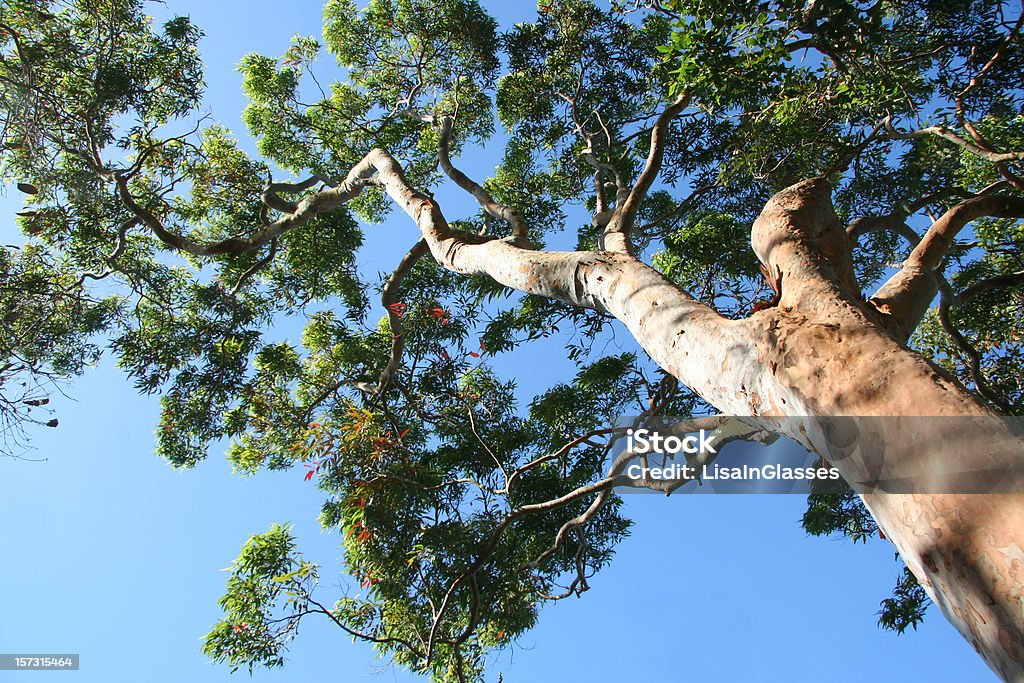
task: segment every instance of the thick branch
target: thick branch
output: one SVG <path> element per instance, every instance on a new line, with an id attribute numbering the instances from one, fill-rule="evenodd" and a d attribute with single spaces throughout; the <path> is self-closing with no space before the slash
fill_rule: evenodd
<path id="1" fill-rule="evenodd" d="M 958 204 L 935 221 L 914 249 L 900 271 L 891 277 L 871 298 L 871 302 L 884 315 L 887 329 L 902 341 L 906 341 L 919 323 L 938 291 L 939 284 L 936 273 L 959 231 L 970 222 L 981 217 L 1024 218 L 1024 198 L 999 195 L 987 195 L 968 199 Z"/>
<path id="2" fill-rule="evenodd" d="M 847 228 L 847 233 L 853 241 L 866 234 L 887 230 L 895 232 L 906 239 L 912 247 L 917 246 L 922 237 L 903 223 L 906 219 L 933 204 L 949 197 L 958 197 L 962 199 L 971 199 L 993 193 L 1010 184 L 1004 180 L 990 184 L 975 194 L 961 187 L 954 186 L 944 187 L 920 198 L 911 203 L 905 203 L 897 206 L 891 214 L 880 216 L 868 216 L 856 219 Z"/>
<path id="3" fill-rule="evenodd" d="M 381 188 L 414 220 L 433 257 L 441 266 L 463 275 L 485 274 L 506 287 L 612 315 L 622 321 L 655 362 L 706 398 L 721 393 L 722 365 L 750 354 L 752 342 L 746 330 L 700 302 L 659 273 L 627 254 L 589 252 L 539 252 L 505 240 L 453 231 L 433 201 L 413 188 L 406 180 L 401 165 L 387 152 L 375 148 L 352 169 L 343 183 L 302 199 L 293 211 L 252 234 L 203 245 L 166 231 L 158 219 L 131 196 L 125 176 L 114 175 L 125 205 L 167 245 L 195 255 L 241 254 L 355 197 L 372 182 Z M 654 163 L 644 172 L 653 179 Z"/>
<path id="4" fill-rule="evenodd" d="M 859 299 L 860 290 L 854 273 L 850 240 L 835 214 L 830 195 L 832 189 L 822 177 L 801 182 L 775 195 L 768 203 L 754 224 L 751 235 L 754 251 L 773 278 L 793 285 L 781 287 L 780 305 L 787 306 L 801 304 L 815 305 L 822 297 L 833 299 L 844 290 L 847 299 Z"/>
<path id="5" fill-rule="evenodd" d="M 856 219 L 847 226 L 847 233 L 853 242 L 861 236 L 872 233 L 890 231 L 900 235 L 912 245 L 918 244 L 921 239 L 919 235 L 906 224 L 906 216 L 897 214 L 879 216 L 867 216 Z"/>
<path id="6" fill-rule="evenodd" d="M 294 203 L 284 200 L 278 196 L 278 193 L 284 192 L 289 193 L 296 193 L 304 191 L 314 186 L 317 182 L 322 180 L 320 176 L 315 175 L 299 183 L 269 183 L 265 188 L 261 196 L 262 201 L 269 207 L 285 213 L 294 213 L 297 207 Z M 331 183 L 324 183 L 330 186 Z"/>

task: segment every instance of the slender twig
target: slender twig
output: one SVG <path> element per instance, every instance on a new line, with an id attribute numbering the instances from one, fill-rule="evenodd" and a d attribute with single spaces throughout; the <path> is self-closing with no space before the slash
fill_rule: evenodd
<path id="1" fill-rule="evenodd" d="M 1010 407 L 999 394 L 992 390 L 985 377 L 981 367 L 983 356 L 966 338 L 952 322 L 950 318 L 950 309 L 955 296 L 950 285 L 941 274 L 936 274 L 939 282 L 940 300 L 938 311 L 938 316 L 942 327 L 954 342 L 957 347 L 966 357 L 966 364 L 972 378 L 980 394 L 993 405 L 1005 413 L 1010 413 Z"/>

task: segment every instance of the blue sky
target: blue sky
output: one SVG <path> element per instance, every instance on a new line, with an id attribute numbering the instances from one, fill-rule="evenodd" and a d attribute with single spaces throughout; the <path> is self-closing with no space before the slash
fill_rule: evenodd
<path id="1" fill-rule="evenodd" d="M 67 680 L 103 682 L 223 681 L 228 669 L 210 664 L 200 653 L 200 638 L 216 620 L 227 568 L 249 534 L 263 532 L 274 522 L 292 522 L 303 554 L 321 564 L 325 594 L 359 589 L 340 576 L 340 537 L 322 533 L 316 522 L 322 496 L 301 470 L 240 478 L 217 452 L 193 471 L 175 472 L 152 454 L 157 401 L 139 396 L 108 359 L 53 401 L 61 427 L 34 432 L 35 462 L 0 459 L 0 587 L 0 652 L 81 653 L 79 673 L 0 673 L 0 680 Z M 632 537 L 620 545 L 615 563 L 595 578 L 588 595 L 547 607 L 537 628 L 496 659 L 487 681 L 507 681 L 730 681 L 995 680 L 981 661 L 933 607 L 920 630 L 900 637 L 877 629 L 875 612 L 897 577 L 899 566 L 887 541 L 854 547 L 843 541 L 807 538 L 798 523 L 806 503 L 801 495 L 659 497 L 629 495 L 625 510 L 636 522 Z M 318 34 L 320 5 L 310 0 L 288 2 L 223 0 L 213 3 L 169 0 L 169 10 L 189 15 L 208 33 L 202 47 L 207 63 L 208 103 L 217 119 L 245 139 L 239 116 L 244 103 L 234 66 L 248 50 L 280 55 L 294 33 Z M 421 681 L 386 667 L 365 644 L 355 643 L 325 623 L 306 622 L 283 671 L 256 670 L 256 681 Z M 521 377 L 523 385 L 537 390 L 560 366 L 537 351 L 524 349 L 517 365 L 534 369 Z M 491 9 L 505 25 L 531 17 L 533 4 L 491 3 Z M 397 261 L 401 254 L 385 252 L 391 239 L 370 239 L 365 263 Z M 3 243 L 22 241 L 13 229 L 14 202 L 6 200 L 0 230 Z M 484 168 L 495 150 L 467 151 L 466 167 Z M 379 230 L 410 231 L 400 216 Z"/>

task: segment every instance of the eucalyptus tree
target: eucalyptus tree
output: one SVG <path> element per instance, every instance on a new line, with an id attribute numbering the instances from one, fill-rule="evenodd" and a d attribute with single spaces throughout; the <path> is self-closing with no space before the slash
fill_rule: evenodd
<path id="1" fill-rule="evenodd" d="M 216 439 L 229 439 L 227 456 L 240 472 L 296 467 L 324 491 L 322 523 L 345 538 L 345 563 L 365 592 L 330 603 L 315 589 L 321 569 L 302 558 L 285 526 L 249 539 L 235 565 L 206 651 L 233 666 L 282 665 L 282 652 L 304 618 L 319 615 L 406 665 L 446 681 L 480 677 L 488 648 L 502 647 L 533 625 L 543 602 L 582 593 L 628 529 L 604 466 L 618 434 L 613 415 L 707 413 L 810 416 L 997 416 L 1021 412 L 1021 224 L 1024 214 L 1021 13 L 1000 2 L 707 2 L 642 0 L 603 7 L 581 0 L 540 4 L 536 20 L 502 32 L 475 0 L 328 0 L 322 38 L 296 37 L 280 58 L 251 54 L 240 65 L 249 105 L 243 116 L 262 158 L 245 154 L 231 133 L 201 117 L 200 31 L 183 17 L 156 27 L 134 0 L 4 0 L 1 17 L 4 171 L 28 196 L 19 221 L 31 247 L 8 252 L 6 264 L 31 256 L 48 264 L 26 336 L 3 351 L 39 359 L 25 372 L 75 373 L 88 360 L 100 331 L 140 391 L 162 395 L 157 451 L 176 467 L 194 466 Z M 1020 495 L 873 494 L 834 498 L 814 497 L 805 522 L 811 531 L 885 532 L 928 594 L 1003 679 L 1024 680 Z M 517 408 L 515 386 L 491 367 L 526 342 L 562 338 L 575 375 Z M 356 267 L 364 232 L 396 210 L 394 270 L 378 284 Z M 951 429 L 914 441 L 888 433 L 886 458 L 897 463 L 968 457 Z M 493 136 L 500 123 L 505 143 L 488 178 L 472 178 L 455 164 Z M 920 590 L 908 574 L 886 618 L 899 628 L 919 619 Z M 465 192 L 480 208 L 455 220 L 434 193 L 444 183 Z M 602 355 L 603 339 L 625 327 L 645 354 Z M 285 318 L 305 320 L 300 345 L 274 336 Z M 849 481 L 860 481 L 865 463 L 852 455 L 834 463 Z M 803 441 L 828 455 L 811 419 Z M 44 362 L 56 342 L 74 362 Z M 5 311 L 29 290 L 6 287 Z M 62 313 L 63 296 L 90 313 Z"/>

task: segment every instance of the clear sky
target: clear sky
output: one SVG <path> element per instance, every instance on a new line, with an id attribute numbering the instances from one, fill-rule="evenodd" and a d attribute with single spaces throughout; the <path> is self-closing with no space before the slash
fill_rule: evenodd
<path id="1" fill-rule="evenodd" d="M 248 536 L 267 530 L 273 522 L 293 522 L 301 551 L 320 565 L 325 599 L 359 588 L 340 575 L 340 537 L 322 533 L 316 521 L 322 495 L 300 470 L 238 478 L 217 451 L 193 471 L 175 472 L 151 453 L 158 410 L 155 399 L 139 396 L 108 359 L 53 401 L 61 427 L 33 432 L 37 463 L 0 458 L 0 588 L 0 653 L 81 653 L 80 672 L 0 672 L 0 680 L 70 680 L 102 683 L 228 680 L 228 669 L 210 664 L 200 653 L 200 638 L 217 619 L 227 568 Z M 875 626 L 879 601 L 888 595 L 900 570 L 887 541 L 854 547 L 844 541 L 808 538 L 798 524 L 806 503 L 801 495 L 657 497 L 629 495 L 625 510 L 636 522 L 632 536 L 620 546 L 615 562 L 593 580 L 589 594 L 547 607 L 537 628 L 495 659 L 487 680 L 522 681 L 988 681 L 995 677 L 933 607 L 919 631 L 898 637 Z M 217 119 L 245 139 L 239 116 L 244 103 L 234 66 L 248 50 L 281 55 L 293 34 L 319 34 L 320 4 L 312 0 L 220 0 L 214 3 L 168 0 L 169 11 L 190 15 L 207 34 L 202 47 L 207 64 L 208 104 Z M 421 681 L 374 658 L 372 650 L 323 623 L 307 621 L 283 670 L 254 672 L 256 681 Z M 518 366 L 535 369 L 521 383 L 537 390 L 554 370 L 536 350 L 523 349 Z M 504 25 L 531 17 L 531 3 L 489 3 Z M 13 226 L 14 202 L 3 201 L 0 241 L 21 242 Z M 483 169 L 495 150 L 476 150 L 463 163 Z M 366 253 L 366 263 L 398 261 L 400 254 Z M 380 230 L 412 230 L 398 219 Z M 385 249 L 389 240 L 372 240 L 369 249 Z"/>

